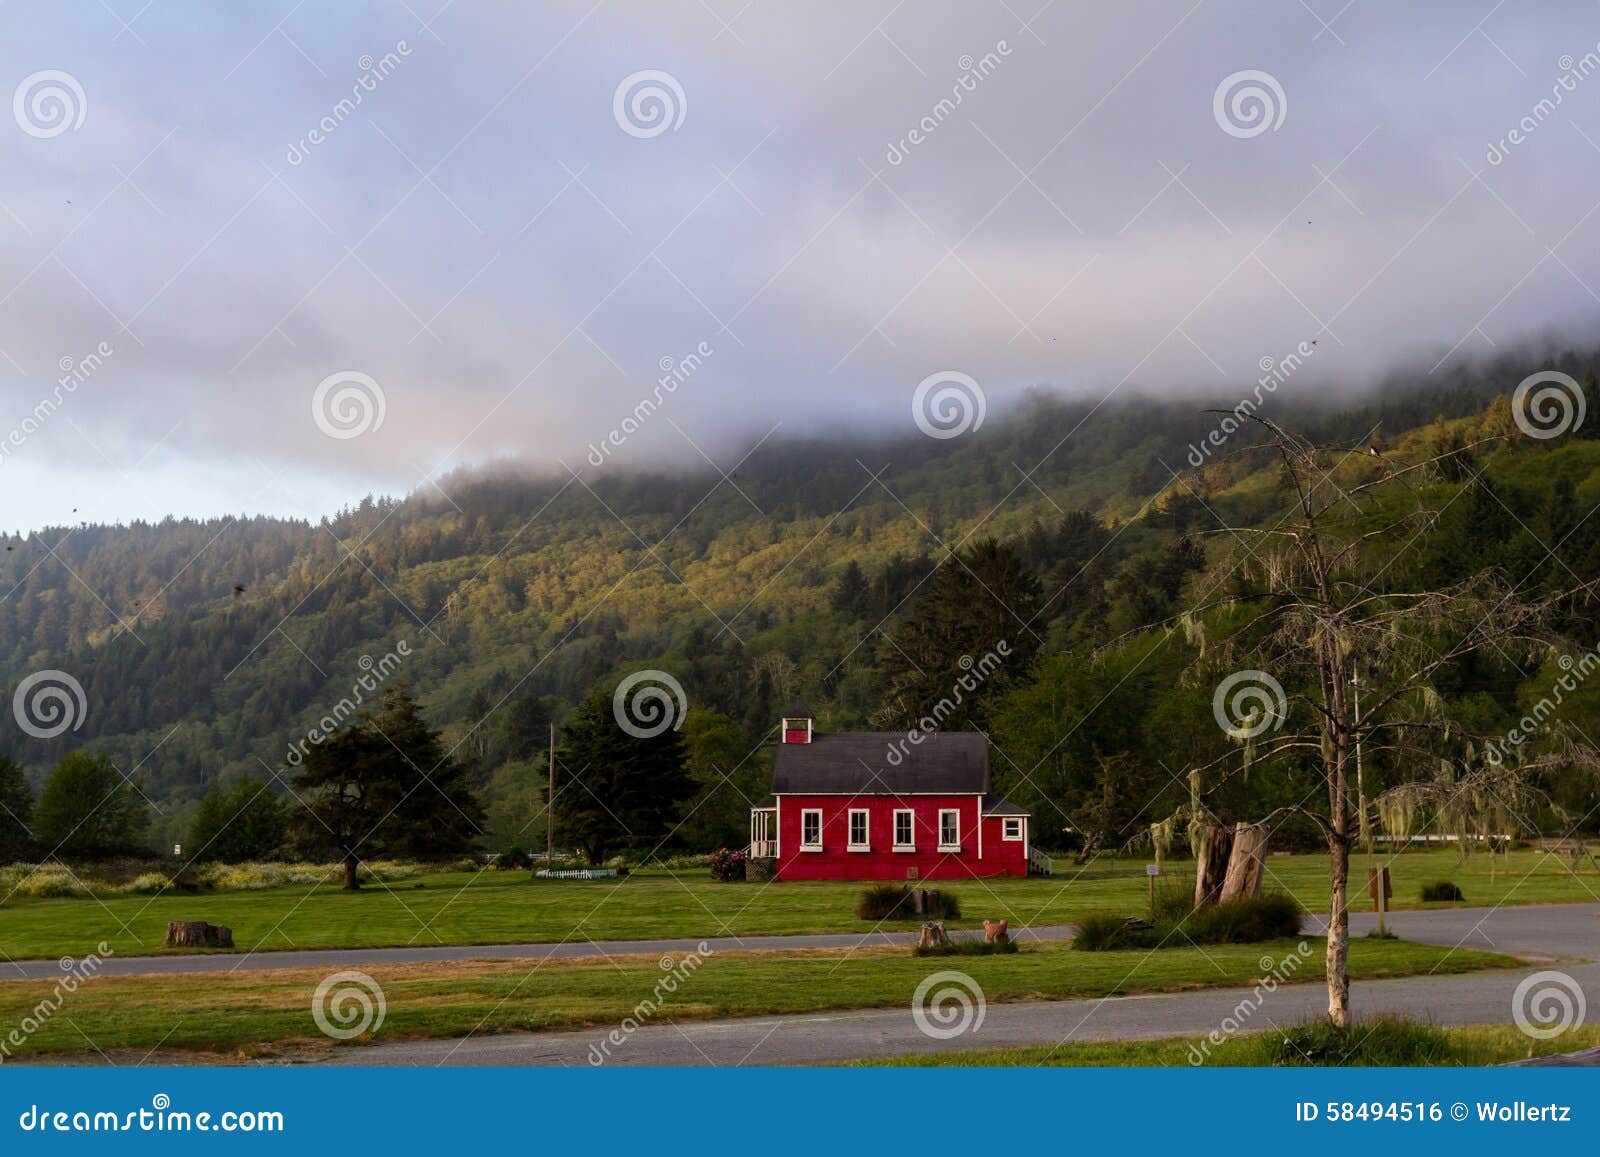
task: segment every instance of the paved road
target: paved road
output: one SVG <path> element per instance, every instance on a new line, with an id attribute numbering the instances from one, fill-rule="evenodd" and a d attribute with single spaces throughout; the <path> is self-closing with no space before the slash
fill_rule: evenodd
<path id="1" fill-rule="evenodd" d="M 245 970 L 358 967 L 371 965 L 487 960 L 525 960 L 690 952 L 703 943 L 714 952 L 783 950 L 908 945 L 916 939 L 915 932 L 869 932 L 864 933 L 611 941 L 575 940 L 557 943 L 310 950 L 146 956 L 106 957 L 98 975 L 177 974 Z M 62 973 L 57 960 L 0 961 L 0 980 L 53 979 Z M 1018 931 L 1018 939 L 1053 940 L 1068 938 L 1074 930 L 1068 925 L 1051 925 Z M 970 932 L 952 934 L 957 937 L 980 935 Z"/>
<path id="2" fill-rule="evenodd" d="M 917 1027 L 908 1008 L 646 1025 L 601 1052 L 610 1030 L 490 1035 L 460 1039 L 393 1043 L 335 1052 L 324 1063 L 389 1066 L 426 1065 L 788 1065 L 832 1062 L 867 1057 L 1077 1041 L 1209 1034 L 1238 1013 L 1241 1000 L 1256 998 L 1251 989 L 1222 989 L 1174 994 L 989 1005 L 976 1029 L 947 1040 L 932 1040 Z M 1407 939 L 1539 957 L 1584 958 L 1592 963 L 1562 965 L 1600 1010 L 1600 933 L 1600 905 L 1582 904 L 1494 909 L 1468 909 L 1392 914 L 1390 926 Z M 1533 964 L 1513 972 L 1355 982 L 1351 997 L 1358 1014 L 1387 1010 L 1451 1025 L 1511 1022 L 1514 990 L 1523 978 L 1544 965 Z M 1325 988 L 1316 983 L 1278 987 L 1241 1024 L 1245 1032 L 1296 1021 L 1325 1011 Z M 1373 924 L 1371 916 L 1356 916 L 1352 926 L 1358 935 Z"/>

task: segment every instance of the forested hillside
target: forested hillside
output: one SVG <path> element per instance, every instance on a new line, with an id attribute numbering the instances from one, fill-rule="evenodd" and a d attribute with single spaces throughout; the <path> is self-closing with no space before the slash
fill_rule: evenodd
<path id="1" fill-rule="evenodd" d="M 53 528 L 5 540 L 0 562 L 0 681 L 10 693 L 30 672 L 59 668 L 82 683 L 88 703 L 80 728 L 53 739 L 29 738 L 6 712 L 3 748 L 35 778 L 73 747 L 104 749 L 162 807 L 150 837 L 157 844 L 177 839 L 209 786 L 240 775 L 264 779 L 375 663 L 407 644 L 392 681 L 408 683 L 468 766 L 488 811 L 492 841 L 516 834 L 531 816 L 547 730 L 593 687 L 638 666 L 669 670 L 685 687 L 694 757 L 759 793 L 765 756 L 748 759 L 791 694 L 806 697 L 826 727 L 895 726 L 949 680 L 916 664 L 911 617 L 931 599 L 963 597 L 930 575 L 952 547 L 996 542 L 1019 596 L 1038 611 L 1009 629 L 1017 658 L 967 725 L 993 729 L 1010 762 L 1040 769 L 1025 778 L 1000 767 L 1024 802 L 1083 808 L 1083 783 L 1132 776 L 1149 793 L 1180 782 L 1192 712 L 1209 712 L 1209 689 L 1183 691 L 1184 643 L 1166 648 L 1188 585 L 1218 547 L 1218 523 L 1272 519 L 1285 498 L 1271 468 L 1220 453 L 1196 471 L 1188 454 L 1237 396 L 1183 402 L 1120 398 L 1098 407 L 1042 395 L 955 441 L 908 437 L 767 442 L 725 481 L 712 471 L 563 478 L 463 475 L 407 498 L 371 498 L 316 525 L 266 518 Z M 1425 479 L 1446 512 L 1424 540 L 1404 551 L 1395 572 L 1439 583 L 1488 564 L 1535 588 L 1600 578 L 1600 520 L 1585 520 L 1600 495 L 1600 406 L 1592 356 L 1572 354 L 1548 362 L 1586 382 L 1589 421 L 1570 436 L 1547 442 L 1518 437 L 1503 398 L 1534 365 L 1513 360 L 1486 369 L 1393 384 L 1344 409 L 1272 398 L 1265 413 L 1330 442 L 1376 437 L 1384 455 L 1448 451 L 1500 434 L 1505 444 L 1451 455 Z M 1454 706 L 1485 725 L 1511 718 L 1532 672 L 1481 679 L 1456 671 Z M 739 829 L 742 799 L 707 808 L 685 832 L 709 840 Z M 1600 619 L 1574 603 L 1565 626 L 1592 645 Z M 1105 793 L 1107 830 L 1133 826 Z M 1105 763 L 1112 751 L 1137 751 L 1137 767 Z M 1055 726 L 1094 711 L 1095 727 Z M 1108 690 L 1122 707 L 1097 709 Z M 1257 436 L 1238 432 L 1229 451 Z"/>

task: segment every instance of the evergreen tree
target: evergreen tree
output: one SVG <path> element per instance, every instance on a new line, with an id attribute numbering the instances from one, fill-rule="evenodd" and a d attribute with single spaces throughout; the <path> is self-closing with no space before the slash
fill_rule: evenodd
<path id="1" fill-rule="evenodd" d="M 831 596 L 831 605 L 834 610 L 856 617 L 866 614 L 870 601 L 870 590 L 864 574 L 858 562 L 852 559 L 840 573 Z"/>
<path id="2" fill-rule="evenodd" d="M 287 836 L 287 816 L 284 801 L 266 785 L 246 776 L 229 787 L 220 782 L 213 786 L 202 800 L 189 828 L 187 851 L 192 858 L 232 863 L 271 858 L 282 846 Z"/>
<path id="3" fill-rule="evenodd" d="M 883 653 L 883 716 L 890 726 L 909 729 L 936 711 L 944 730 L 986 728 L 989 704 L 1012 682 L 1024 678 L 1038 647 L 1040 583 L 1011 547 L 986 538 L 951 556 L 925 585 L 908 618 L 894 630 Z M 985 669 L 984 657 L 993 654 L 1001 658 L 997 668 Z"/>
<path id="4" fill-rule="evenodd" d="M 465 769 L 446 753 L 437 733 L 422 720 L 419 704 L 403 684 L 386 691 L 379 709 L 309 749 L 295 784 L 307 807 L 293 814 L 292 826 L 298 844 L 310 852 L 338 855 L 344 867 L 346 889 L 359 888 L 358 867 L 361 857 L 382 854 L 426 857 L 465 851 L 482 832 L 482 810 L 466 782 Z"/>
<path id="5" fill-rule="evenodd" d="M 558 836 L 580 846 L 590 864 L 599 864 L 620 848 L 651 853 L 670 838 L 683 815 L 683 804 L 694 795 L 697 787 L 686 766 L 686 744 L 680 732 L 672 728 L 644 739 L 625 732 L 614 715 L 611 688 L 601 686 L 590 693 L 568 719 L 557 756 L 556 824 Z"/>
<path id="6" fill-rule="evenodd" d="M 30 823 L 33 809 L 32 793 L 20 766 L 7 755 L 0 753 L 0 864 L 21 859 L 29 852 L 32 842 Z"/>

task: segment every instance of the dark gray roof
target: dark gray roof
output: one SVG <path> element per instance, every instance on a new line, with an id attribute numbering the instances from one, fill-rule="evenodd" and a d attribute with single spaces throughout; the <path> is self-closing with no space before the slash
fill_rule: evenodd
<path id="1" fill-rule="evenodd" d="M 1031 812 L 1024 808 L 1019 807 L 1000 797 L 992 795 L 986 795 L 983 800 L 982 809 L 982 814 L 986 816 L 1025 817 L 1031 816 Z"/>
<path id="2" fill-rule="evenodd" d="M 920 743 L 910 743 L 905 732 L 854 732 L 850 733 L 814 733 L 810 744 L 779 744 L 774 762 L 773 793 L 783 794 L 987 794 L 991 787 L 988 740 L 976 731 L 924 734 Z"/>

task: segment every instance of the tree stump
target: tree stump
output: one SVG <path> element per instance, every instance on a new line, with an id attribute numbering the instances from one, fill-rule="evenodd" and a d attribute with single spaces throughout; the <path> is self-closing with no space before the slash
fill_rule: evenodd
<path id="1" fill-rule="evenodd" d="M 1268 830 L 1265 825 L 1238 823 L 1234 829 L 1232 848 L 1219 900 L 1226 901 L 1241 897 L 1256 897 L 1260 895 L 1264 873 L 1264 862 L 1267 854 Z"/>
<path id="2" fill-rule="evenodd" d="M 203 922 L 173 921 L 168 924 L 166 946 L 170 948 L 234 948 L 231 928 Z"/>
<path id="3" fill-rule="evenodd" d="M 925 949 L 940 948 L 949 946 L 950 942 L 942 921 L 938 920 L 926 921 L 922 926 L 917 944 L 919 948 Z"/>
<path id="4" fill-rule="evenodd" d="M 1196 861 L 1196 881 L 1194 899 L 1194 908 L 1198 909 L 1214 904 L 1221 896 L 1228 863 L 1233 845 L 1233 831 L 1227 827 L 1213 826 L 1206 829 L 1199 848 L 1195 849 Z"/>

